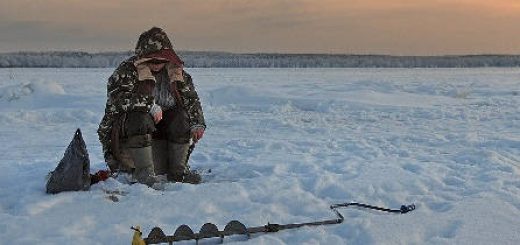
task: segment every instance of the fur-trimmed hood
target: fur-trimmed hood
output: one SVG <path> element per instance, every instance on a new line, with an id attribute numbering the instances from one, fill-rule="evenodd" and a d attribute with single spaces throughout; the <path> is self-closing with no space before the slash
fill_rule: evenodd
<path id="1" fill-rule="evenodd" d="M 173 47 L 166 33 L 160 28 L 154 27 L 146 31 L 141 34 L 135 48 L 136 59 L 133 63 L 137 69 L 139 80 L 143 81 L 148 79 L 156 81 L 147 65 L 145 63 L 150 60 L 155 59 L 161 59 L 169 61 L 166 67 L 171 81 L 183 80 L 182 69 L 183 71 L 183 62 L 177 55 L 173 49 Z"/>
<path id="2" fill-rule="evenodd" d="M 182 67 L 183 63 L 182 60 L 178 57 L 174 50 L 169 38 L 165 32 L 161 28 L 153 27 L 146 31 L 141 34 L 136 45 L 135 51 L 135 55 L 140 59 L 145 58 L 153 58 L 157 57 L 159 58 L 168 59 L 170 62 Z"/>

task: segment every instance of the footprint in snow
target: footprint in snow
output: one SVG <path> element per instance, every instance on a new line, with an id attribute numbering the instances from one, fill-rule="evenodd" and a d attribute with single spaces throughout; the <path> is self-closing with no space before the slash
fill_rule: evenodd
<path id="1" fill-rule="evenodd" d="M 411 164 L 409 163 L 404 165 L 401 167 L 405 170 L 415 174 L 419 174 L 422 173 L 423 169 L 422 167 L 416 164 Z"/>

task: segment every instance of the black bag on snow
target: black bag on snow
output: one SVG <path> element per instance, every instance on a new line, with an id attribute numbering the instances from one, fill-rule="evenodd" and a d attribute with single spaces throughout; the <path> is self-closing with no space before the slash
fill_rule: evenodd
<path id="1" fill-rule="evenodd" d="M 58 193 L 64 191 L 77 191 L 81 190 L 85 191 L 90 189 L 90 163 L 88 153 L 80 129 L 77 129 L 73 138 L 65 152 L 65 153 L 55 170 L 50 173 L 50 176 L 46 185 L 46 192 L 52 194 Z"/>

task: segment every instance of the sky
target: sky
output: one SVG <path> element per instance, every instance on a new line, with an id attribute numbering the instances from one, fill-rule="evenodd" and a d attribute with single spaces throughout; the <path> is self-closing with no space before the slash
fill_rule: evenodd
<path id="1" fill-rule="evenodd" d="M 286 53 L 333 53 L 356 54 L 425 55 L 469 54 L 520 54 L 520 0 L 257 0 L 105 0 L 101 1 L 67 0 L 0 0 L 0 52 L 25 51 L 77 50 L 91 52 L 133 50 L 139 34 L 154 26 L 162 27 L 168 34 L 176 50 L 211 51 L 220 51 L 244 53 L 273 52 Z"/>

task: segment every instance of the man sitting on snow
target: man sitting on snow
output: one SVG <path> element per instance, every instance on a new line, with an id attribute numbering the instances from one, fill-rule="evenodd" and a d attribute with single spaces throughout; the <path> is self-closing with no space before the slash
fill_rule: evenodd
<path id="1" fill-rule="evenodd" d="M 140 35 L 135 51 L 135 55 L 120 64 L 108 81 L 105 114 L 99 126 L 98 135 L 103 147 L 105 160 L 111 170 L 132 173 L 134 178 L 139 182 L 151 186 L 157 181 L 156 175 L 166 175 L 169 181 L 193 183 L 200 183 L 201 179 L 197 173 L 190 171 L 188 163 L 188 158 L 194 146 L 202 137 L 206 126 L 199 98 L 190 75 L 183 68 L 183 63 L 174 51 L 171 43 L 166 34 L 162 29 L 155 27 Z"/>

